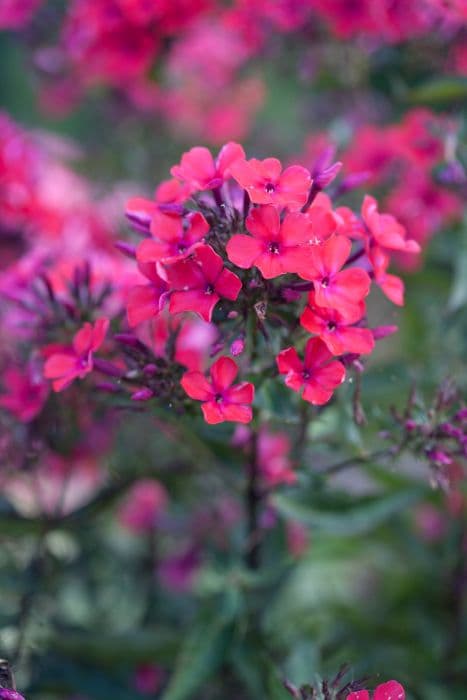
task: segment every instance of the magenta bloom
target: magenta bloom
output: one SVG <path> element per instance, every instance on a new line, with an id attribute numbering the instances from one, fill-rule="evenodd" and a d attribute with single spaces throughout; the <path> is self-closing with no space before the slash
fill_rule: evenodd
<path id="1" fill-rule="evenodd" d="M 231 168 L 231 174 L 241 187 L 247 191 L 252 202 L 258 204 L 273 204 L 294 209 L 300 209 L 307 200 L 311 184 L 311 176 L 309 171 L 302 166 L 294 165 L 282 170 L 281 162 L 275 158 L 260 160 L 254 158 L 249 160 L 241 159 L 236 161 Z"/>
<path id="2" fill-rule="evenodd" d="M 198 314 L 206 321 L 211 321 L 212 314 L 215 306 L 222 297 L 233 301 L 237 299 L 242 286 L 240 279 L 233 273 L 225 268 L 221 257 L 208 245 L 202 245 L 197 248 L 193 257 L 177 262 L 165 268 L 169 287 L 171 291 L 169 311 L 175 313 L 186 311 L 192 311 Z"/>
<path id="3" fill-rule="evenodd" d="M 405 691 L 401 684 L 394 680 L 392 680 L 377 686 L 373 694 L 373 700 L 405 700 Z M 351 692 L 347 697 L 346 700 L 370 700 L 370 693 L 366 690 Z"/>
<path id="4" fill-rule="evenodd" d="M 154 695 L 160 688 L 164 678 L 164 672 L 157 664 L 140 664 L 135 670 L 133 678 L 133 682 L 136 689 L 140 694 L 147 695 Z"/>
<path id="5" fill-rule="evenodd" d="M 138 262 L 138 267 L 140 271 L 148 280 L 148 284 L 138 285 L 132 286 L 128 292 L 126 306 L 128 324 L 132 329 L 141 323 L 157 316 L 162 309 L 167 298 L 168 285 L 166 281 L 160 277 L 154 263 L 148 263 Z"/>
<path id="6" fill-rule="evenodd" d="M 257 447 L 257 458 L 262 477 L 267 487 L 275 487 L 281 484 L 291 484 L 295 482 L 297 478 L 295 473 L 289 456 L 291 451 L 291 447 L 289 438 L 287 434 L 282 432 L 273 433 L 265 428 L 259 432 Z"/>
<path id="7" fill-rule="evenodd" d="M 355 306 L 353 314 L 343 316 L 338 310 L 317 306 L 314 293 L 310 292 L 308 304 L 301 316 L 300 323 L 309 332 L 318 335 L 324 342 L 333 355 L 340 355 L 346 352 L 360 354 L 368 354 L 374 349 L 374 337 L 372 331 L 367 328 L 360 328 L 353 325 L 361 319 L 365 311 L 364 303 Z"/>
<path id="8" fill-rule="evenodd" d="M 161 515 L 167 509 L 168 498 L 166 490 L 161 483 L 153 479 L 141 479 L 132 486 L 120 508 L 118 513 L 118 517 L 120 524 L 134 534 L 139 534 L 150 531 L 153 529 Z"/>
<path id="9" fill-rule="evenodd" d="M 201 406 L 206 423 L 215 424 L 226 421 L 249 423 L 252 419 L 252 409 L 251 404 L 254 398 L 254 385 L 248 382 L 232 385 L 238 373 L 238 367 L 234 360 L 225 356 L 219 358 L 211 367 L 210 371 L 211 377 L 209 381 L 201 372 L 191 371 L 184 374 L 181 380 L 182 387 L 190 398 L 203 402 Z"/>
<path id="10" fill-rule="evenodd" d="M 373 197 L 366 195 L 363 202 L 361 211 L 363 220 L 371 237 L 375 243 L 383 248 L 409 253 L 419 253 L 421 249 L 419 244 L 415 240 L 407 239 L 406 234 L 406 229 L 399 223 L 395 217 L 389 214 L 380 214 L 378 211 L 378 205 L 376 201 Z"/>
<path id="11" fill-rule="evenodd" d="M 44 376 L 52 381 L 53 390 L 57 392 L 64 390 L 77 378 L 83 378 L 93 370 L 93 353 L 102 345 L 109 326 L 109 320 L 104 318 L 96 320 L 95 324 L 87 323 L 74 335 L 72 346 L 62 348 L 57 352 L 51 353 L 46 361 L 44 368 Z"/>
<path id="12" fill-rule="evenodd" d="M 321 223 L 321 232 L 325 238 L 330 230 L 335 230 L 336 225 L 332 216 L 328 218 L 321 216 L 319 211 L 316 218 L 312 211 L 308 214 L 302 214 L 298 212 L 288 213 L 281 224 L 278 209 L 270 204 L 253 209 L 246 220 L 246 226 L 251 235 L 237 234 L 230 239 L 227 245 L 227 253 L 230 260 L 239 267 L 246 269 L 256 266 L 267 280 L 286 273 L 295 272 L 298 266 L 302 264 L 305 250 L 309 247 L 319 233 L 314 227 L 317 220 Z"/>
<path id="13" fill-rule="evenodd" d="M 186 183 L 190 188 L 192 192 L 213 189 L 220 187 L 228 177 L 230 177 L 232 164 L 238 160 L 245 158 L 245 153 L 241 145 L 233 142 L 229 142 L 222 147 L 216 160 L 212 156 L 209 150 L 204 147 L 195 147 L 183 154 L 180 164 L 176 165 L 171 168 L 171 174 L 176 178 Z"/>
<path id="14" fill-rule="evenodd" d="M 306 344 L 304 362 L 300 359 L 296 350 L 290 347 L 280 352 L 277 358 L 279 372 L 286 375 L 285 382 L 288 387 L 297 392 L 303 389 L 302 398 L 315 405 L 322 405 L 329 401 L 335 389 L 345 380 L 345 368 L 339 361 L 335 360 L 323 341 L 318 338 L 311 338 Z"/>
<path id="15" fill-rule="evenodd" d="M 6 393 L 0 396 L 0 405 L 14 415 L 22 422 L 28 422 L 34 419 L 41 410 L 47 398 L 49 391 L 48 385 L 41 376 L 34 377 L 30 367 L 22 368 L 11 366 L 6 369 L 3 375 L 2 380 Z"/>
<path id="16" fill-rule="evenodd" d="M 147 238 L 140 243 L 137 249 L 137 258 L 139 262 L 148 263 L 158 263 L 169 264 L 186 257 L 192 253 L 196 246 L 202 241 L 209 230 L 209 225 L 203 215 L 198 212 L 192 212 L 184 216 L 175 216 L 155 215 L 151 223 L 152 238 Z"/>
<path id="17" fill-rule="evenodd" d="M 341 314 L 351 316 L 355 314 L 355 309 L 369 293 L 371 281 L 367 272 L 360 268 L 351 268 L 342 270 L 349 257 L 351 249 L 351 242 L 345 235 L 334 235 L 321 245 L 312 247 L 308 255 L 303 257 L 298 273 L 303 278 L 314 282 L 315 300 L 319 306 L 337 309 Z"/>

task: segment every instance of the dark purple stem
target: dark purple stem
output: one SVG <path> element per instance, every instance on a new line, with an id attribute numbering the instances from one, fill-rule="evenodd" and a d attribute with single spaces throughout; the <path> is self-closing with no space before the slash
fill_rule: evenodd
<path id="1" fill-rule="evenodd" d="M 310 190 L 307 201 L 300 211 L 304 214 L 310 207 L 317 195 L 321 190 L 322 189 L 320 185 L 315 182 L 317 181 L 313 181 Z"/>
<path id="2" fill-rule="evenodd" d="M 353 253 L 349 258 L 346 263 L 346 265 L 349 265 L 355 262 L 366 253 L 364 246 Z"/>

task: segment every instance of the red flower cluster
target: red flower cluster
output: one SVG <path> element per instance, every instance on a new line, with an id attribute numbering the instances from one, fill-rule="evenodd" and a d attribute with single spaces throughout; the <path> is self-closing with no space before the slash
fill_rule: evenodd
<path id="1" fill-rule="evenodd" d="M 329 401 L 357 356 L 371 353 L 376 335 L 367 327 L 365 301 L 373 279 L 396 304 L 403 304 L 403 285 L 400 279 L 386 272 L 393 251 L 418 252 L 418 244 L 408 238 L 402 225 L 392 216 L 379 213 L 376 201 L 368 195 L 363 201 L 361 218 L 347 208 L 333 209 L 331 199 L 318 191 L 338 174 L 338 163 L 328 168 L 329 175 L 314 179 L 306 168 L 294 164 L 284 169 L 276 158 L 248 160 L 240 144 L 227 143 L 215 160 L 206 148 L 196 147 L 187 152 L 171 171 L 175 178 L 159 187 L 153 200 L 131 199 L 126 214 L 135 228 L 146 237 L 136 248 L 136 258 L 147 283 L 130 289 L 127 307 L 129 324 L 140 334 L 149 321 L 152 331 L 175 324 L 179 332 L 184 328 L 186 311 L 195 313 L 208 323 L 214 320 L 218 335 L 211 356 L 229 347 L 234 356 L 252 357 L 256 353 L 247 329 L 252 323 L 266 339 L 276 313 L 299 317 L 302 329 L 314 335 L 306 342 L 303 362 L 294 346 L 282 350 L 277 357 L 277 367 L 287 386 L 303 395 L 304 400 L 320 405 Z M 211 379 L 206 379 L 201 367 L 191 368 L 182 378 L 181 385 L 190 398 L 201 401 L 204 418 L 209 424 L 224 421 L 248 422 L 252 419 L 253 383 L 233 384 L 240 367 L 231 359 L 223 355 L 210 367 Z M 158 391 L 154 388 L 140 396 L 148 399 Z M 308 291 L 307 304 L 303 309 L 301 298 Z M 290 337 L 285 325 L 279 336 Z"/>

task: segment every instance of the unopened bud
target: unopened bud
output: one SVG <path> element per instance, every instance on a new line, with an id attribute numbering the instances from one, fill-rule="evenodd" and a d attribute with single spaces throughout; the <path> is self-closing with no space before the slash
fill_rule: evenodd
<path id="1" fill-rule="evenodd" d="M 136 256 L 136 247 L 124 241 L 115 241 L 114 245 L 118 250 L 128 257 L 134 259 Z"/>
<path id="2" fill-rule="evenodd" d="M 397 332 L 399 327 L 395 325 L 388 325 L 386 326 L 379 326 L 372 329 L 372 333 L 375 340 L 379 340 L 384 338 Z"/>
<path id="3" fill-rule="evenodd" d="M 243 337 L 239 337 L 233 341 L 230 347 L 230 352 L 233 357 L 237 356 L 243 353 L 243 352 L 245 348 L 245 342 Z"/>
<path id="4" fill-rule="evenodd" d="M 148 388 L 144 388 L 137 391 L 131 395 L 131 399 L 134 401 L 147 401 L 151 399 L 154 395 L 153 391 Z"/>

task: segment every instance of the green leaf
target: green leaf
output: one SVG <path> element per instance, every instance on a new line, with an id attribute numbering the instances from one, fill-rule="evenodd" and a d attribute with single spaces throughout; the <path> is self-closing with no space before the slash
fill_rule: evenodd
<path id="1" fill-rule="evenodd" d="M 454 273 L 451 290 L 448 302 L 448 309 L 451 313 L 456 311 L 467 303 L 467 219 L 465 219 L 463 225 L 463 234 L 458 242 L 456 255 L 454 259 Z"/>
<path id="2" fill-rule="evenodd" d="M 208 624 L 200 623 L 194 628 L 185 641 L 177 659 L 175 671 L 167 688 L 162 696 L 161 700 L 185 700 L 202 687 L 205 682 L 210 679 L 223 663 L 233 635 L 233 623 L 231 618 L 220 618 Z"/>
<path id="3" fill-rule="evenodd" d="M 368 532 L 380 525 L 397 513 L 405 509 L 410 505 L 420 499 L 425 490 L 418 488 L 382 496 L 360 499 L 343 512 L 331 512 L 300 501 L 283 494 L 277 494 L 274 498 L 274 504 L 280 513 L 287 517 L 293 518 L 309 525 L 316 529 L 335 535 L 352 536 Z"/>
<path id="4" fill-rule="evenodd" d="M 432 80 L 408 92 L 408 100 L 413 103 L 419 103 L 435 105 L 443 105 L 455 102 L 467 100 L 467 79 L 460 77 L 445 77 Z"/>

